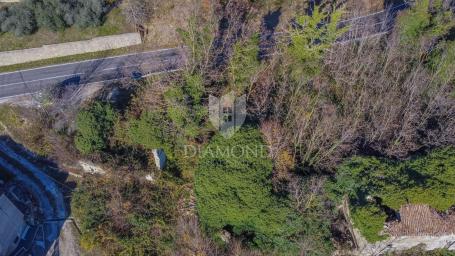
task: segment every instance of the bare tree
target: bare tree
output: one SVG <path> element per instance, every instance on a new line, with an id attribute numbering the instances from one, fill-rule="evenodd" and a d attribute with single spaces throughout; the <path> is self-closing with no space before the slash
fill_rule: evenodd
<path id="1" fill-rule="evenodd" d="M 154 1 L 134 0 L 127 0 L 124 7 L 123 8 L 123 12 L 127 21 L 131 24 L 136 25 L 142 25 L 146 23 L 152 14 L 155 3 Z"/>

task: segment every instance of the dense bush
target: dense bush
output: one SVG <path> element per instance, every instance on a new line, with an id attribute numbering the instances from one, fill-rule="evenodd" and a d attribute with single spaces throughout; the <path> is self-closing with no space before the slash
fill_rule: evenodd
<path id="1" fill-rule="evenodd" d="M 92 26 L 97 26 L 102 24 L 104 16 L 107 11 L 107 6 L 105 0 L 90 0 L 84 1 L 78 0 L 74 1 L 64 0 L 27 0 L 22 3 L 13 5 L 11 7 L 0 9 L 0 24 L 2 32 L 11 32 L 19 36 L 30 34 L 34 32 L 37 28 L 44 28 L 55 31 L 64 29 L 74 25 L 82 28 Z"/>
<path id="2" fill-rule="evenodd" d="M 132 143 L 135 144 L 141 145 L 149 149 L 164 148 L 168 148 L 166 144 L 168 136 L 166 129 L 166 121 L 165 117 L 163 113 L 156 111 L 152 112 L 148 110 L 147 112 L 143 112 L 139 119 L 131 119 L 129 122 L 129 126 L 127 132 L 127 134 Z"/>
<path id="3" fill-rule="evenodd" d="M 416 5 L 412 8 L 406 11 L 404 15 L 401 15 L 398 21 L 398 27 L 401 41 L 403 46 L 414 46 L 419 42 L 421 37 L 437 37 L 445 35 L 455 24 L 453 19 L 453 15 L 450 10 L 444 10 L 442 0 L 431 1 L 429 0 L 422 0 L 420 1 L 416 1 Z"/>
<path id="4" fill-rule="evenodd" d="M 247 40 L 236 43 L 233 47 L 233 53 L 229 65 L 229 75 L 231 87 L 236 89 L 239 94 L 245 93 L 246 88 L 247 90 L 254 80 L 256 73 L 260 70 L 261 64 L 259 60 L 259 35 L 255 35 Z"/>
<path id="5" fill-rule="evenodd" d="M 399 210 L 401 205 L 408 203 L 417 204 L 427 204 L 440 211 L 445 211 L 455 204 L 455 149 L 450 148 L 436 150 L 425 156 L 402 162 L 388 161 L 370 157 L 355 157 L 341 165 L 337 171 L 336 180 L 329 185 L 333 197 L 339 199 L 344 195 L 348 196 L 351 204 L 354 223 L 362 232 L 368 240 L 373 241 L 381 239 L 378 233 L 382 228 L 387 215 L 383 212 L 384 207 Z"/>
<path id="6" fill-rule="evenodd" d="M 226 139 L 220 135 L 214 137 L 202 154 L 196 174 L 195 189 L 197 200 L 197 209 L 202 223 L 211 234 L 215 234 L 223 229 L 230 231 L 236 236 L 244 237 L 252 245 L 262 249 L 289 251 L 296 250 L 296 246 L 292 241 L 293 236 L 300 231 L 301 227 L 296 220 L 296 213 L 288 206 L 288 202 L 284 198 L 279 198 L 272 193 L 272 187 L 270 179 L 272 172 L 272 162 L 268 157 L 260 135 L 257 130 L 250 128 L 244 128 L 237 132 L 233 137 Z"/>
<path id="7" fill-rule="evenodd" d="M 188 74 L 184 74 L 183 80 L 180 84 L 168 89 L 165 94 L 165 100 L 167 104 L 167 114 L 169 118 L 180 134 L 181 133 L 184 137 L 191 138 L 195 138 L 200 134 L 203 121 L 207 114 L 207 109 L 202 104 L 202 98 L 205 92 L 202 75 L 196 74 Z"/>
<path id="8" fill-rule="evenodd" d="M 158 180 L 153 184 L 147 181 L 142 181 L 137 178 L 125 173 L 122 177 L 121 183 L 117 178 L 105 178 L 85 177 L 73 194 L 72 201 L 72 213 L 79 221 L 82 233 L 81 238 L 81 244 L 85 250 L 101 249 L 108 255 L 168 255 L 172 252 L 174 228 L 170 225 L 175 220 L 176 208 L 176 189 L 173 183 L 162 180 Z"/>
<path id="9" fill-rule="evenodd" d="M 35 31 L 37 25 L 34 16 L 33 10 L 26 5 L 21 3 L 21 4 L 14 5 L 9 8 L 4 8 L 0 10 L 0 32 L 12 32 L 17 36 L 21 36 L 25 35 L 30 34 Z"/>
<path id="10" fill-rule="evenodd" d="M 296 65 L 293 71 L 295 75 L 309 76 L 308 78 L 318 74 L 322 69 L 322 60 L 326 52 L 340 35 L 347 31 L 347 28 L 338 29 L 337 25 L 341 18 L 342 14 L 342 10 L 334 10 L 333 13 L 328 13 L 322 10 L 320 6 L 315 6 L 311 16 L 309 15 L 298 15 L 295 19 L 295 25 L 291 30 L 290 34 L 291 38 L 291 43 L 286 52 Z M 324 22 L 328 20 L 330 22 Z"/>
<path id="11" fill-rule="evenodd" d="M 105 149 L 108 144 L 108 139 L 112 131 L 113 126 L 116 119 L 117 115 L 113 108 L 108 104 L 96 102 L 91 106 L 88 109 L 82 110 L 78 113 L 76 120 L 77 130 L 75 141 L 76 148 L 82 153 L 86 154 Z"/>

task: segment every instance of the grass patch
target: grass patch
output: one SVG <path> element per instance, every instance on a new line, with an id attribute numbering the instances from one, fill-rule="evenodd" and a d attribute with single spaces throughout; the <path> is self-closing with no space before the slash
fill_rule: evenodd
<path id="1" fill-rule="evenodd" d="M 71 27 L 64 30 L 55 32 L 43 29 L 38 30 L 35 34 L 19 37 L 18 37 L 11 33 L 4 33 L 0 35 L 0 51 L 7 51 L 39 47 L 43 45 L 53 44 L 77 41 L 88 40 L 96 37 L 112 35 L 125 33 L 134 32 L 134 28 L 127 23 L 122 13 L 120 8 L 115 8 L 107 14 L 106 19 L 103 25 L 98 27 L 90 27 L 82 29 L 75 27 Z"/>
<path id="2" fill-rule="evenodd" d="M 388 237 L 385 235 L 381 235 L 380 233 L 384 226 L 384 223 L 386 219 L 386 214 L 375 207 L 371 206 L 361 208 L 353 208 L 351 215 L 355 227 L 362 231 L 362 235 L 370 242 L 375 242 L 383 240 Z"/>
<path id="3" fill-rule="evenodd" d="M 5 132 L 5 126 L 19 127 L 21 124 L 20 119 L 17 114 L 13 111 L 13 109 L 7 106 L 1 106 L 0 109 L 0 120 L 1 124 L 0 127 L 0 131 Z"/>

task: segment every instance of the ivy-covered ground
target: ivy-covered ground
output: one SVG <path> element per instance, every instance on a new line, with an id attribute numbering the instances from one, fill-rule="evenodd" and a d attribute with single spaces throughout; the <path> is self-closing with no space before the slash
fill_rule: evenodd
<path id="1" fill-rule="evenodd" d="M 340 199 L 344 194 L 349 196 L 354 224 L 370 242 L 382 240 L 386 236 L 378 234 L 382 229 L 387 216 L 384 208 L 390 208 L 398 212 L 400 206 L 408 203 L 415 204 L 427 204 L 441 212 L 445 211 L 455 204 L 455 149 L 451 147 L 435 150 L 428 154 L 405 161 L 394 161 L 373 157 L 355 157 L 347 161 L 338 168 L 335 180 L 329 183 L 330 190 L 334 197 Z"/>

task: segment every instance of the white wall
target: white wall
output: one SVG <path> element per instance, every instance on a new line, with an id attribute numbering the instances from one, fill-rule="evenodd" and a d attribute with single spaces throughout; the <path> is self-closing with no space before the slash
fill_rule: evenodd
<path id="1" fill-rule="evenodd" d="M 52 58 L 79 54 L 114 49 L 141 44 L 141 38 L 139 33 L 127 33 L 125 34 L 115 35 L 111 36 L 97 37 L 90 40 L 72 42 L 57 44 L 47 45 L 37 48 L 0 52 L 0 66 L 4 66 L 35 61 Z"/>

